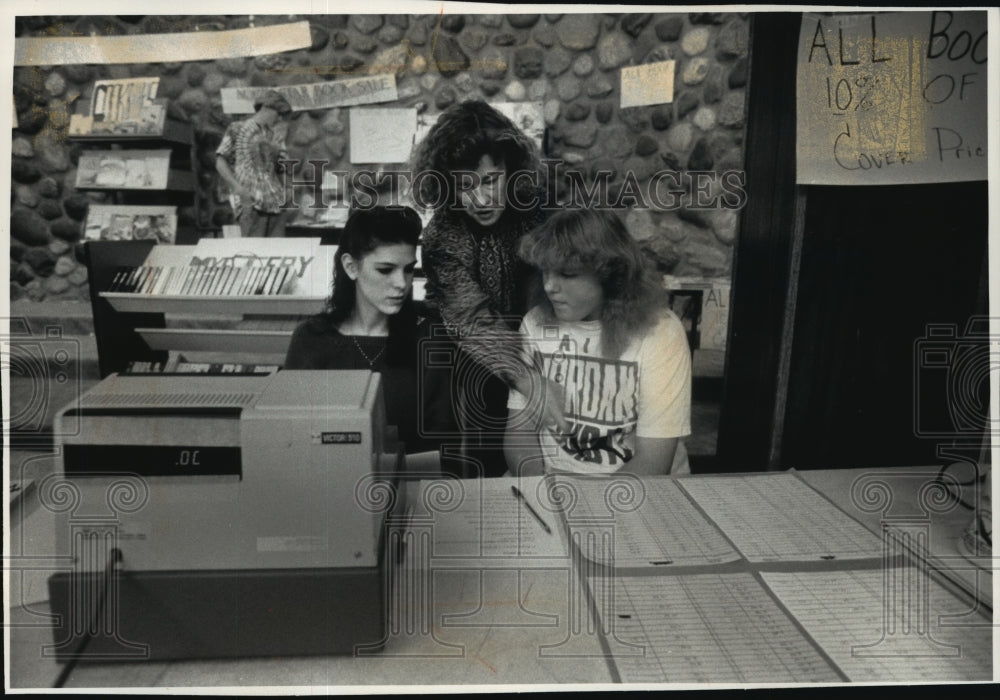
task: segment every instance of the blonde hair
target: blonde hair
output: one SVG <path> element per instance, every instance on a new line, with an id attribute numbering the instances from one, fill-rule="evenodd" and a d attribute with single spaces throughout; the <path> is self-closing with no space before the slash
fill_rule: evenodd
<path id="1" fill-rule="evenodd" d="M 609 358 L 619 358 L 629 343 L 642 335 L 655 324 L 667 306 L 667 295 L 651 262 L 643 253 L 614 212 L 598 209 L 564 209 L 554 214 L 544 223 L 522 238 L 519 244 L 519 256 L 538 270 L 571 270 L 592 272 L 600 279 L 604 300 L 600 316 L 602 353 Z M 536 274 L 532 286 L 532 301 L 540 306 L 550 319 L 554 318 L 551 304 L 542 288 L 540 274 Z"/>

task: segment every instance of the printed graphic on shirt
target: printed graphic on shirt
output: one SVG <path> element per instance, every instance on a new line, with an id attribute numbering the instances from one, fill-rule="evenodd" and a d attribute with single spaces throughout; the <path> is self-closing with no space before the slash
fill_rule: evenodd
<path id="1" fill-rule="evenodd" d="M 633 361 L 614 360 L 587 355 L 592 338 L 586 338 L 577 350 L 576 342 L 567 335 L 557 343 L 542 343 L 547 346 L 536 354 L 536 359 L 544 369 L 545 376 L 562 387 L 564 394 L 564 413 L 570 429 L 568 434 L 561 434 L 556 430 L 551 430 L 552 437 L 562 449 L 576 460 L 593 464 L 620 466 L 631 459 L 633 454 L 632 439 L 637 421 L 638 387 L 638 364 Z"/>

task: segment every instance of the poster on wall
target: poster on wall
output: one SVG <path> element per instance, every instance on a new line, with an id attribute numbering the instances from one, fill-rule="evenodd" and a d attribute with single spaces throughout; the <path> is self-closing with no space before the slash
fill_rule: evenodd
<path id="1" fill-rule="evenodd" d="M 545 129 L 544 106 L 542 102 L 490 102 L 491 106 L 508 118 L 527 136 L 534 142 L 539 151 L 543 151 L 543 144 Z M 438 114 L 421 113 L 417 117 L 417 124 L 414 145 L 421 143 L 437 120 Z"/>
<path id="2" fill-rule="evenodd" d="M 164 108 L 163 104 L 154 102 L 159 84 L 159 77 L 95 81 L 90 112 L 93 130 L 113 132 L 118 125 L 125 127 L 132 125 L 132 129 L 146 122 L 161 121 Z"/>
<path id="3" fill-rule="evenodd" d="M 350 160 L 352 164 L 365 163 L 403 163 L 409 160 L 414 141 L 417 122 L 415 108 L 351 108 L 350 113 Z"/>
<path id="4" fill-rule="evenodd" d="M 797 181 L 801 184 L 876 185 L 983 180 L 987 175 L 987 36 L 985 12 L 935 11 L 836 15 L 804 14 L 800 32 L 797 75 Z"/>
<path id="5" fill-rule="evenodd" d="M 95 81 L 87 114 L 74 114 L 70 116 L 69 133 L 73 136 L 104 135 L 158 135 L 163 133 L 167 106 L 167 99 L 157 97 L 159 77 Z"/>

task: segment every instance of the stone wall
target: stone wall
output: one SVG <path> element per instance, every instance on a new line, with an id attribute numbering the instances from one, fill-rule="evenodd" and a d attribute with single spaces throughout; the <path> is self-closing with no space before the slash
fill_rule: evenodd
<path id="1" fill-rule="evenodd" d="M 89 98 L 95 80 L 139 76 L 161 76 L 159 96 L 170 98 L 169 117 L 194 125 L 199 182 L 196 206 L 179 207 L 179 224 L 195 225 L 207 235 L 233 219 L 228 207 L 217 196 L 214 150 L 232 117 L 221 110 L 221 87 L 291 85 L 396 70 L 400 106 L 413 106 L 430 116 L 461 100 L 543 102 L 547 129 L 547 156 L 559 159 L 591 181 L 599 169 L 613 171 L 612 191 L 631 173 L 643 184 L 657 171 L 725 171 L 742 169 L 748 50 L 748 17 L 740 13 L 693 13 L 689 14 L 481 15 L 336 15 L 241 17 L 147 17 L 19 18 L 17 36 L 81 36 L 224 30 L 309 19 L 313 42 L 307 49 L 258 57 L 156 64 L 17 67 L 14 72 L 14 97 L 19 127 L 12 133 L 11 299 L 87 299 L 86 270 L 79 262 L 78 242 L 89 202 L 109 201 L 107 193 L 77 192 L 74 187 L 80 145 L 66 141 L 69 115 Z M 627 215 L 628 226 L 666 273 L 728 278 L 739 214 L 733 209 L 634 210 Z M 291 158 L 328 160 L 334 169 L 350 169 L 347 109 L 294 112 L 287 136 Z M 675 59 L 675 100 L 667 105 L 620 109 L 619 72 L 622 67 Z"/>

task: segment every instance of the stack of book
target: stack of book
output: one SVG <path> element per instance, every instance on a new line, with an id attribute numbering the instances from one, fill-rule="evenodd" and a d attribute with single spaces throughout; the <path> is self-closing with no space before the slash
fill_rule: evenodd
<path id="1" fill-rule="evenodd" d="M 158 266 L 145 265 L 137 267 L 122 267 L 118 269 L 107 291 L 114 292 L 157 295 L 204 296 L 234 296 L 277 295 L 287 292 L 286 287 L 293 274 L 292 268 L 284 265 L 250 265 L 241 267 L 224 265 Z"/>
<path id="2" fill-rule="evenodd" d="M 127 374 L 189 373 L 218 375 L 216 374 L 264 375 L 271 374 L 280 370 L 280 365 L 272 364 L 226 363 L 208 362 L 190 362 L 177 355 L 172 355 L 166 362 L 131 361 L 122 373 Z"/>

